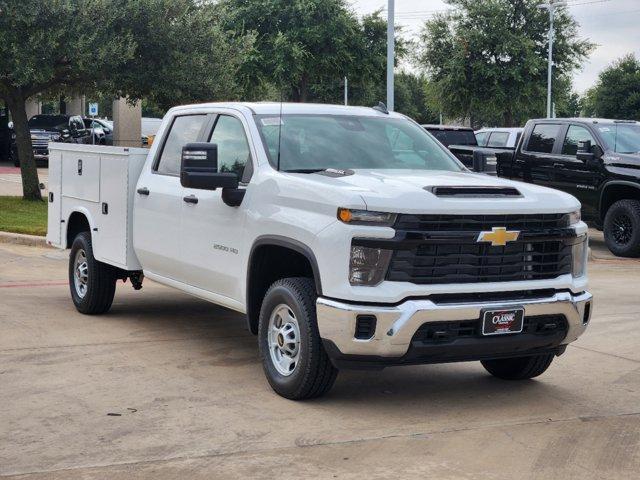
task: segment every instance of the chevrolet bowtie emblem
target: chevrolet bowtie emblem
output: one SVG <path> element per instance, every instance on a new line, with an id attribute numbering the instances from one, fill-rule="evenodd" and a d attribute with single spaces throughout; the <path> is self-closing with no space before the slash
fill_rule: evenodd
<path id="1" fill-rule="evenodd" d="M 493 227 L 492 231 L 488 231 L 480 232 L 478 237 L 477 242 L 491 242 L 491 246 L 505 246 L 509 242 L 517 240 L 519 236 L 520 231 L 509 231 L 504 227 Z"/>

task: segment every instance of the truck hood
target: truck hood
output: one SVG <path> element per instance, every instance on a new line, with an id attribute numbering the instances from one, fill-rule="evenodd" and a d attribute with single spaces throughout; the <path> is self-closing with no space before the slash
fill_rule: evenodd
<path id="1" fill-rule="evenodd" d="M 614 167 L 631 168 L 637 169 L 640 168 L 640 153 L 626 154 L 628 153 L 607 153 L 602 159 L 609 165 Z"/>
<path id="2" fill-rule="evenodd" d="M 316 195 L 323 190 L 336 188 L 342 192 L 349 191 L 360 196 L 368 210 L 401 213 L 489 214 L 524 213 L 563 213 L 580 209 L 580 203 L 572 196 L 562 192 L 543 187 L 465 171 L 461 172 L 410 170 L 363 170 L 357 169 L 344 176 L 332 176 L 321 173 L 303 174 Z M 508 197 L 439 197 L 430 191 L 434 187 L 514 187 L 520 192 L 520 196 Z"/>

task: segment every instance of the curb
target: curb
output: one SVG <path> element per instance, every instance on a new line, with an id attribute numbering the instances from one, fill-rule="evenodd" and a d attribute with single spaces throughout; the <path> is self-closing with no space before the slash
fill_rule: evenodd
<path id="1" fill-rule="evenodd" d="M 46 237 L 42 236 L 38 236 L 22 234 L 0 231 L 0 243 L 4 243 L 29 246 L 51 248 L 46 242 Z"/>

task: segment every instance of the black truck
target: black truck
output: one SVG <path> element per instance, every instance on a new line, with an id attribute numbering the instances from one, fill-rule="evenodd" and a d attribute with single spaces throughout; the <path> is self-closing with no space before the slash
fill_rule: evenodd
<path id="1" fill-rule="evenodd" d="M 28 122 L 29 126 L 34 157 L 37 163 L 48 163 L 48 142 L 80 143 L 85 144 L 92 143 L 91 134 L 91 130 L 86 128 L 80 116 L 66 115 L 52 115 L 40 114 L 32 117 Z M 15 167 L 19 166 L 19 160 L 17 152 L 17 146 L 14 139 L 12 140 L 11 151 L 12 157 Z"/>
<path id="2" fill-rule="evenodd" d="M 603 230 L 607 246 L 615 255 L 625 257 L 640 257 L 640 122 L 623 120 L 583 118 L 556 119 L 529 119 L 514 153 L 497 153 L 497 175 L 562 190 L 577 197 L 582 202 L 582 217 L 589 224 Z"/>
<path id="3" fill-rule="evenodd" d="M 466 167 L 472 170 L 492 175 L 496 175 L 497 154 L 506 152 L 510 155 L 513 154 L 513 148 L 482 147 L 478 145 L 474 131 L 470 127 L 447 125 L 428 125 L 421 125 L 426 130 L 453 153 Z"/>

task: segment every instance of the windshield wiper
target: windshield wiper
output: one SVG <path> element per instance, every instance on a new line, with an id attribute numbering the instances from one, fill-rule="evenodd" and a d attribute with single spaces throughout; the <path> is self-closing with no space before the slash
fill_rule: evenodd
<path id="1" fill-rule="evenodd" d="M 318 168 L 314 169 L 293 169 L 283 170 L 283 172 L 290 173 L 309 173 L 307 174 L 320 172 L 326 170 L 323 168 Z"/>

